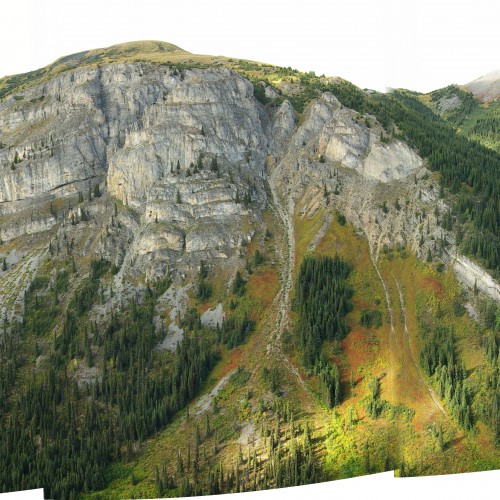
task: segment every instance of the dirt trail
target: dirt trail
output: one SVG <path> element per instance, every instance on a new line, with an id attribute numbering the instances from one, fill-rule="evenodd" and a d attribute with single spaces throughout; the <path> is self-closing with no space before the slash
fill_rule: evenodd
<path id="1" fill-rule="evenodd" d="M 295 258 L 295 243 L 293 223 L 291 215 L 293 212 L 293 201 L 290 196 L 288 203 L 288 207 L 285 207 L 277 191 L 275 181 L 277 170 L 276 168 L 273 173 L 269 178 L 269 183 L 276 211 L 282 222 L 285 233 L 285 250 L 282 256 L 282 264 L 280 272 L 280 281 L 281 287 L 273 303 L 273 309 L 277 308 L 277 313 L 275 322 L 271 330 L 270 341 L 267 347 L 267 352 L 272 353 L 279 359 L 283 361 L 296 378 L 304 390 L 308 392 L 307 386 L 297 370 L 283 353 L 281 340 L 283 333 L 287 328 L 289 323 L 289 315 L 290 299 L 293 286 L 293 273 Z"/>
<path id="2" fill-rule="evenodd" d="M 413 396 L 415 400 L 420 400 L 419 394 L 430 399 L 429 403 L 430 407 L 434 406 L 445 416 L 446 412 L 432 389 L 426 381 L 411 349 L 403 291 L 399 282 L 393 274 L 394 282 L 398 291 L 399 299 L 399 306 L 401 310 L 401 320 L 402 334 L 398 335 L 396 331 L 394 316 L 394 310 L 392 306 L 389 287 L 382 274 L 377 264 L 377 257 L 371 248 L 370 257 L 384 290 L 385 298 L 390 319 L 391 331 L 389 341 L 389 392 L 393 401 L 401 399 L 408 395 L 408 391 L 413 392 Z"/>
<path id="3" fill-rule="evenodd" d="M 370 256 L 375 269 L 383 287 L 390 320 L 389 359 L 390 372 L 389 377 L 389 391 L 393 402 L 397 397 L 398 389 L 403 391 L 408 389 L 411 385 L 412 380 L 417 382 L 420 394 L 429 396 L 431 405 L 435 406 L 442 414 L 447 415 L 442 405 L 432 389 L 426 381 L 418 364 L 413 355 L 410 342 L 410 336 L 407 324 L 407 318 L 403 291 L 399 282 L 393 274 L 393 278 L 398 291 L 401 312 L 402 334 L 400 337 L 396 332 L 394 317 L 394 310 L 392 306 L 389 288 L 378 267 L 376 254 L 371 250 Z"/>
<path id="4" fill-rule="evenodd" d="M 406 346 L 406 351 L 414 368 L 421 385 L 426 388 L 427 391 L 435 406 L 441 411 L 443 415 L 447 415 L 445 410 L 439 401 L 433 390 L 425 380 L 423 376 L 420 368 L 415 360 L 411 349 L 409 332 L 407 325 L 406 310 L 404 302 L 404 298 L 402 288 L 399 282 L 393 274 L 393 277 L 398 291 L 403 319 L 404 327 L 404 334 Z"/>
<path id="5" fill-rule="evenodd" d="M 389 389 L 392 401 L 395 401 L 394 387 L 395 383 L 395 366 L 394 353 L 397 353 L 396 340 L 396 336 L 394 324 L 393 311 L 388 288 L 381 274 L 376 261 L 377 257 L 374 255 L 372 247 L 370 250 L 370 258 L 383 287 L 390 320 L 390 330 L 391 332 L 389 342 L 389 363 L 390 371 L 388 379 L 389 381 Z"/>
<path id="6" fill-rule="evenodd" d="M 264 321 L 264 329 L 263 334 L 267 336 L 268 342 L 266 348 L 267 356 L 272 356 L 276 359 L 283 362 L 296 379 L 307 394 L 309 394 L 309 389 L 298 371 L 284 354 L 282 348 L 282 336 L 289 324 L 289 313 L 290 301 L 293 285 L 293 273 L 295 257 L 295 244 L 293 226 L 291 215 L 291 203 L 288 208 L 283 207 L 282 202 L 277 192 L 275 181 L 275 174 L 268 178 L 276 212 L 283 226 L 285 243 L 282 247 L 280 275 L 280 288 L 267 312 L 267 317 Z M 198 416 L 209 409 L 212 402 L 216 395 L 227 383 L 234 370 L 221 378 L 211 392 L 201 397 L 194 403 L 193 412 Z M 258 365 L 252 367 L 251 371 L 255 373 Z"/>
<path id="7" fill-rule="evenodd" d="M 217 384 L 209 393 L 202 396 L 197 400 L 193 408 L 194 413 L 197 417 L 211 408 L 212 402 L 217 395 L 223 388 L 229 380 L 236 370 L 232 370 L 219 380 Z"/>

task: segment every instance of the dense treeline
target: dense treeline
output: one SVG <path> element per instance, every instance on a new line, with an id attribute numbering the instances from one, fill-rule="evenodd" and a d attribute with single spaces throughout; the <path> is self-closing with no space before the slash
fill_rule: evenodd
<path id="1" fill-rule="evenodd" d="M 421 365 L 426 373 L 433 377 L 440 396 L 447 404 L 452 414 L 462 428 L 466 430 L 471 430 L 473 426 L 472 414 L 470 406 L 470 397 L 464 384 L 467 374 L 464 364 L 458 358 L 456 351 L 454 333 L 452 328 L 446 328 L 442 326 L 431 328 L 424 323 L 420 333 L 423 344 L 420 356 Z"/>
<path id="2" fill-rule="evenodd" d="M 302 262 L 297 280 L 296 293 L 296 308 L 299 313 L 299 319 L 296 330 L 300 348 L 303 350 L 303 361 L 307 368 L 313 367 L 320 359 L 321 348 L 323 340 L 342 340 L 348 332 L 343 318 L 351 307 L 350 300 L 353 292 L 346 282 L 350 270 L 348 264 L 337 256 L 334 258 L 328 257 L 305 257 Z"/>
<path id="3" fill-rule="evenodd" d="M 474 409 L 480 419 L 490 426 L 494 433 L 494 437 L 496 446 L 500 446 L 500 308 L 499 306 L 497 321 L 490 325 L 491 329 L 486 334 L 483 339 L 483 344 L 487 362 L 485 367 L 481 371 L 482 386 L 480 387 L 476 397 Z"/>
<path id="4" fill-rule="evenodd" d="M 246 311 L 242 313 L 237 311 L 227 318 L 223 320 L 222 327 L 220 330 L 220 340 L 230 348 L 235 347 L 243 343 L 247 335 L 255 329 L 255 322 L 249 318 Z"/>
<path id="5" fill-rule="evenodd" d="M 331 408 L 341 402 L 342 394 L 338 367 L 325 361 L 321 355 L 323 341 L 328 340 L 341 341 L 348 332 L 344 319 L 345 314 L 351 309 L 351 299 L 353 291 L 347 284 L 347 279 L 350 269 L 346 262 L 335 256 L 334 258 L 328 257 L 305 257 L 300 268 L 296 288 L 295 307 L 298 313 L 298 319 L 296 329 L 296 335 L 298 346 L 302 353 L 302 357 L 305 367 L 317 375 L 322 398 L 327 406 Z"/>
<path id="6" fill-rule="evenodd" d="M 401 136 L 417 149 L 427 159 L 431 169 L 439 172 L 441 185 L 457 195 L 456 214 L 461 225 L 471 223 L 475 230 L 468 232 L 468 238 L 458 241 L 464 251 L 481 259 L 487 268 L 500 272 L 500 178 L 497 174 L 500 170 L 500 155 L 471 140 L 457 134 L 453 127 L 441 119 L 415 97 L 402 91 L 391 94 L 377 97 L 378 104 L 374 108 L 375 113 L 385 126 L 390 126 L 390 120 L 401 129 Z"/>
<path id="7" fill-rule="evenodd" d="M 498 141 L 500 136 L 500 120 L 495 117 L 490 116 L 488 117 L 479 118 L 470 129 L 469 131 L 469 135 L 481 137 L 491 142 Z"/>
<path id="8" fill-rule="evenodd" d="M 473 114 L 464 124 L 460 132 L 473 140 L 474 140 L 500 153 L 500 102 L 492 102 L 494 103 L 489 103 L 487 107 L 481 107 L 480 111 Z"/>
<path id="9" fill-rule="evenodd" d="M 427 158 L 431 168 L 439 172 L 441 185 L 457 195 L 456 209 L 460 223 L 464 224 L 470 221 L 476 229 L 460 242 L 464 251 L 480 258 L 488 268 L 500 271 L 500 178 L 497 174 L 500 170 L 500 155 L 475 142 L 458 135 L 452 127 L 440 119 L 430 110 L 413 96 L 401 92 L 389 97 L 400 103 L 403 112 L 399 113 L 395 121 L 402 130 L 405 138 L 418 149 L 423 156 Z"/>
<path id="10" fill-rule="evenodd" d="M 340 404 L 342 399 L 342 390 L 340 378 L 340 373 L 337 365 L 323 362 L 319 362 L 315 367 L 318 377 L 321 397 L 329 409 Z"/>
<path id="11" fill-rule="evenodd" d="M 453 323 L 455 318 L 464 314 L 463 308 L 457 308 L 457 301 L 444 303 L 435 297 L 431 299 L 425 299 L 423 294 L 417 294 L 416 307 L 420 341 L 421 345 L 420 364 L 429 377 L 441 399 L 445 402 L 450 414 L 464 430 L 475 432 L 479 429 L 476 424 L 481 421 L 492 430 L 494 444 L 500 447 L 500 307 L 493 301 L 480 301 L 476 305 L 480 311 L 479 322 L 467 335 L 470 339 L 476 338 L 484 350 L 484 360 L 468 372 L 458 349 L 459 342 Z M 435 435 L 436 440 L 442 440 L 442 436 Z"/>
<path id="12" fill-rule="evenodd" d="M 500 152 L 500 110 L 499 103 L 495 101 L 491 101 L 484 105 L 479 99 L 474 97 L 472 93 L 461 88 L 456 85 L 452 85 L 436 91 L 430 94 L 432 101 L 436 106 L 441 116 L 456 127 L 459 133 L 495 151 Z"/>
<path id="13" fill-rule="evenodd" d="M 7 321 L 4 321 L 2 333 L 0 335 L 0 415 L 9 409 L 9 398 L 12 387 L 16 379 L 19 369 L 22 365 L 23 361 L 23 354 L 20 348 L 21 341 L 20 336 L 21 331 L 18 324 L 14 323 L 10 332 L 7 328 Z"/>
<path id="14" fill-rule="evenodd" d="M 22 331 L 4 335 L 0 347 L 0 433 L 2 440 L 0 451 L 0 489 L 6 491 L 44 487 L 48 498 L 76 498 L 79 493 L 104 487 L 104 474 L 111 460 L 130 459 L 135 447 L 170 421 L 172 417 L 192 399 L 219 357 L 214 333 L 202 336 L 197 331 L 198 325 L 179 343 L 175 352 L 160 352 L 153 350 L 165 333 L 154 329 L 154 309 L 158 298 L 171 282 L 166 279 L 147 289 L 143 299 L 132 301 L 113 313 L 108 325 L 104 328 L 88 320 L 88 312 L 98 298 L 101 278 L 109 271 L 109 262 L 100 260 L 92 262 L 89 275 L 79 286 L 68 307 L 61 333 L 53 339 L 46 325 L 37 325 L 43 316 L 37 312 L 44 302 L 56 304 L 56 294 L 67 286 L 68 276 L 63 274 L 51 282 L 46 279 L 36 280 L 26 295 L 26 311 Z M 92 380 L 79 378 L 75 373 L 80 365 L 99 368 Z M 48 358 L 35 369 L 25 354 L 23 359 L 17 352 L 25 353 L 34 347 L 34 355 Z M 35 336 L 25 335 L 28 328 Z"/>

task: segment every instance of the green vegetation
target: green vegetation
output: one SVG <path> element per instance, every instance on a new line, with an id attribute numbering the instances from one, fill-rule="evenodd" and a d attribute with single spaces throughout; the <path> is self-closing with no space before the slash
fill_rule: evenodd
<path id="1" fill-rule="evenodd" d="M 316 76 L 313 72 L 303 73 L 288 71 L 288 79 L 300 84 L 302 92 L 286 96 L 300 114 L 307 104 L 317 97 L 320 92 L 331 92 L 346 106 L 359 112 L 367 120 L 368 115 L 375 117 L 388 133 L 386 140 L 393 138 L 405 140 L 426 159 L 430 168 L 439 173 L 439 181 L 443 190 L 450 194 L 453 208 L 449 222 L 450 230 L 454 228 L 457 234 L 457 242 L 463 252 L 476 258 L 487 268 L 500 276 L 500 180 L 497 174 L 500 169 L 500 155 L 475 141 L 469 139 L 457 131 L 456 125 L 465 120 L 469 113 L 475 114 L 478 105 L 467 92 L 461 91 L 463 105 L 450 116 L 450 122 L 441 117 L 421 101 L 416 93 L 401 90 L 386 94 L 365 92 L 349 82 L 341 79 L 334 80 Z M 484 122 L 476 122 L 478 131 L 483 129 L 485 134 L 495 133 L 495 117 Z M 449 90 L 444 89 L 435 93 L 435 99 L 449 94 Z M 386 213 L 389 209 L 384 201 L 383 209 Z M 469 238 L 462 238 L 465 231 L 469 234 Z"/>
<path id="2" fill-rule="evenodd" d="M 320 392 L 322 398 L 327 407 L 332 408 L 340 403 L 342 399 L 342 391 L 340 381 L 340 373 L 337 366 L 327 361 L 322 355 L 322 346 L 324 341 L 329 340 L 341 341 L 348 331 L 343 318 L 351 307 L 350 299 L 353 292 L 346 282 L 351 268 L 336 255 L 334 258 L 328 257 L 305 257 L 302 262 L 297 279 L 295 304 L 295 308 L 299 314 L 296 330 L 296 338 L 298 347 L 302 353 L 302 359 L 306 368 L 318 376 Z"/>
<path id="3" fill-rule="evenodd" d="M 456 128 L 459 133 L 483 145 L 500 153 L 500 102 L 496 101 L 492 101 L 484 104 L 474 97 L 472 93 L 455 85 L 451 85 L 433 92 L 427 96 L 419 96 L 420 100 L 436 111 L 446 120 Z M 439 103 L 441 99 L 452 99 L 455 101 L 448 110 L 440 110 Z M 430 102 L 427 101 L 430 96 Z"/>
<path id="4" fill-rule="evenodd" d="M 465 366 L 457 360 L 453 330 L 441 327 L 432 329 L 428 323 L 423 323 L 421 333 L 423 344 L 420 356 L 421 364 L 428 376 L 435 376 L 436 383 L 440 397 L 444 399 L 450 408 L 459 425 L 466 430 L 471 430 L 473 425 L 471 415 L 471 409 L 464 383 L 466 376 Z"/>
<path id="5" fill-rule="evenodd" d="M 109 273 L 110 263 L 102 259 L 91 262 L 89 276 L 78 285 L 66 311 L 61 333 L 51 338 L 56 318 L 61 317 L 63 310 L 57 296 L 69 288 L 70 277 L 67 270 L 58 271 L 51 286 L 47 276 L 37 276 L 26 295 L 27 306 L 23 325 L 13 326 L 12 333 L 5 336 L 0 346 L 0 384 L 1 408 L 0 429 L 3 444 L 0 453 L 0 475 L 2 492 L 44 486 L 48 498 L 75 498 L 79 492 L 102 488 L 105 483 L 105 472 L 111 460 L 130 459 L 136 446 L 168 423 L 176 413 L 192 399 L 219 357 L 214 334 L 200 335 L 197 323 L 179 345 L 175 353 L 154 351 L 155 347 L 165 333 L 156 331 L 153 323 L 155 302 L 170 284 L 168 278 L 147 289 L 143 300 L 128 302 L 123 309 L 114 311 L 107 325 L 98 325 L 87 317 L 99 294 L 102 279 Z M 98 368 L 94 377 L 82 384 L 73 375 L 80 365 Z M 47 356 L 47 362 L 36 368 L 30 361 L 33 351 L 35 356 Z M 25 335 L 18 334 L 19 327 Z"/>
<path id="6" fill-rule="evenodd" d="M 500 306 L 491 301 L 484 304 L 483 315 L 484 328 L 481 332 L 482 347 L 484 349 L 485 361 L 478 369 L 476 373 L 468 381 L 467 388 L 468 392 L 467 397 L 472 400 L 473 418 L 481 420 L 493 430 L 495 445 L 500 448 Z"/>
<path id="7" fill-rule="evenodd" d="M 499 275 L 500 271 L 500 182 L 497 174 L 500 168 L 500 155 L 475 141 L 477 140 L 490 147 L 498 147 L 499 103 L 491 103 L 487 108 L 480 106 L 470 93 L 454 85 L 431 93 L 431 107 L 422 102 L 423 96 L 407 91 L 396 91 L 390 94 L 367 93 L 344 80 L 319 77 L 313 72 L 304 73 L 288 68 L 280 68 L 248 61 L 192 55 L 168 43 L 147 41 L 120 45 L 65 57 L 48 67 L 29 73 L 0 80 L 0 97 L 54 76 L 60 72 L 79 66 L 106 64 L 115 62 L 144 60 L 166 65 L 181 73 L 188 67 L 203 67 L 220 63 L 239 72 L 254 83 L 255 96 L 264 103 L 268 103 L 264 87 L 286 81 L 294 84 L 294 90 L 275 99 L 272 105 L 279 105 L 283 98 L 288 98 L 298 112 L 302 114 L 306 105 L 323 92 L 331 92 L 346 106 L 358 111 L 365 126 L 373 126 L 373 116 L 387 132 L 383 137 L 386 142 L 395 137 L 405 140 L 427 159 L 430 168 L 438 172 L 441 186 L 452 195 L 453 203 L 452 223 L 457 231 L 457 241 L 463 252 L 476 258 L 485 266 Z M 433 111 L 441 100 L 458 97 L 458 104 L 450 107 L 441 117 Z M 464 233 L 470 234 L 468 238 L 463 238 Z M 176 201 L 181 202 L 179 194 Z"/>
<path id="8" fill-rule="evenodd" d="M 488 268 L 498 274 L 500 270 L 500 234 L 498 225 L 500 220 L 500 180 L 497 174 L 500 169 L 500 156 L 487 148 L 458 134 L 455 129 L 426 106 L 412 93 L 403 91 L 396 91 L 391 94 L 378 94 L 368 95 L 347 82 L 340 82 L 329 86 L 320 86 L 322 90 L 329 90 L 337 96 L 343 104 L 364 113 L 374 114 L 385 129 L 390 131 L 394 137 L 401 138 L 417 149 L 427 160 L 430 168 L 438 172 L 441 185 L 453 195 L 454 207 L 452 214 L 457 223 L 457 242 L 465 253 L 477 258 Z M 462 238 L 465 230 L 469 233 L 469 238 Z"/>
<path id="9" fill-rule="evenodd" d="M 311 369 L 320 359 L 321 348 L 323 340 L 342 340 L 348 332 L 343 318 L 350 308 L 350 301 L 353 291 L 346 282 L 350 270 L 348 265 L 337 256 L 316 258 L 310 257 L 305 257 L 302 262 L 297 280 L 295 309 L 299 312 L 299 320 L 297 324 L 296 333 L 298 344 L 303 353 L 303 361 L 307 369 Z"/>
<path id="10" fill-rule="evenodd" d="M 243 301 L 237 301 L 231 300 L 230 307 L 231 313 L 223 320 L 222 327 L 217 329 L 219 340 L 230 348 L 236 347 L 244 342 L 247 335 L 255 329 L 255 322 L 250 318 L 247 306 Z M 236 276 L 233 282 L 232 289 L 233 294 L 241 299 L 246 294 L 246 282 L 242 277 L 240 271 L 237 271 Z"/>
<path id="11" fill-rule="evenodd" d="M 458 100 L 458 104 L 452 105 L 449 110 L 445 110 L 441 112 L 442 116 L 456 126 L 461 126 L 475 108 L 479 107 L 479 101 L 475 99 L 473 95 L 469 91 L 462 89 L 458 86 L 453 84 L 444 88 L 434 91 L 430 94 L 432 102 L 439 109 L 439 104 L 441 100 L 452 99 Z"/>
<path id="12" fill-rule="evenodd" d="M 265 87 L 259 81 L 255 81 L 253 82 L 254 90 L 254 97 L 260 102 L 265 105 L 269 102 L 269 99 L 266 97 L 265 92 Z"/>
<path id="13" fill-rule="evenodd" d="M 0 99 L 24 88 L 44 82 L 64 72 L 78 67 L 93 66 L 116 62 L 146 60 L 160 63 L 171 59 L 173 64 L 184 61 L 187 67 L 190 54 L 172 44 L 159 41 L 140 41 L 115 45 L 107 48 L 96 49 L 66 56 L 43 68 L 23 74 L 8 76 L 0 79 Z M 40 96 L 39 100 L 44 99 Z M 24 96 L 15 96 L 21 98 Z"/>
<path id="14" fill-rule="evenodd" d="M 208 273 L 208 269 L 205 263 L 202 259 L 200 265 L 200 269 L 198 279 L 198 283 L 196 297 L 200 302 L 205 302 L 209 300 L 212 295 L 213 289 L 211 285 L 207 281 Z"/>
<path id="15" fill-rule="evenodd" d="M 300 262 L 324 209 L 305 221 L 298 235 L 294 335 L 282 332 L 293 370 L 300 355 L 309 377 L 306 382 L 321 398 L 322 406 L 305 391 L 299 393 L 282 359 L 266 359 L 269 331 L 259 327 L 260 317 L 269 322 L 275 318 L 272 305 L 278 278 L 270 248 L 281 243 L 277 225 L 275 237 L 267 228 L 265 253 L 247 244 L 246 273 L 238 270 L 229 293 L 227 315 L 220 328 L 201 328 L 201 304 L 222 293 L 220 280 L 201 262 L 191 306 L 181 323 L 186 334 L 174 353 L 155 349 L 166 333 L 153 325 L 159 298 L 171 284 L 168 276 L 110 310 L 107 320 L 98 320 L 94 306 L 105 301 L 118 267 L 103 259 L 92 261 L 77 272 L 74 258 L 50 274 L 39 273 L 27 291 L 23 323 L 6 326 L 0 340 L 0 482 L 1 491 L 44 486 L 49 497 L 74 498 L 82 494 L 101 499 L 101 488 L 110 487 L 103 497 L 224 493 L 304 484 L 332 477 L 346 477 L 400 467 L 402 476 L 433 471 L 420 448 L 431 444 L 434 462 L 444 460 L 440 470 L 460 468 L 445 461 L 456 452 L 450 436 L 463 432 L 462 448 L 468 452 L 491 436 L 500 444 L 500 310 L 488 303 L 479 311 L 485 325 L 468 329 L 463 297 L 447 288 L 441 298 L 440 286 L 448 278 L 444 266 L 418 267 L 418 286 L 406 272 L 415 272 L 404 248 L 384 253 L 379 264 L 392 302 L 398 340 L 405 341 L 402 317 L 419 339 L 408 338 L 407 357 L 413 348 L 427 378 L 445 403 L 452 418 L 431 426 L 410 423 L 416 414 L 430 409 L 413 396 L 426 385 L 396 360 L 391 360 L 389 320 L 382 322 L 384 292 L 369 257 L 368 246 L 347 224 L 341 213 L 331 221 L 337 235 L 328 232 L 317 245 L 318 252 L 340 251 L 344 257 L 306 257 Z M 271 102 L 265 95 L 265 75 L 271 72 L 302 86 L 302 90 L 289 97 L 299 113 L 321 91 L 327 90 L 360 112 L 359 122 L 375 128 L 377 119 L 387 130 L 384 141 L 402 137 L 425 154 L 456 202 L 453 212 L 439 214 L 443 228 L 457 230 L 461 247 L 498 270 L 498 208 L 498 183 L 489 184 L 498 166 L 496 155 L 460 136 L 452 126 L 423 106 L 417 95 L 401 91 L 387 96 L 365 93 L 348 83 L 242 61 L 233 64 L 242 72 L 255 72 L 255 96 L 268 106 L 278 105 L 283 96 Z M 227 374 L 226 383 L 201 415 L 199 403 L 188 405 L 198 394 L 207 394 Z M 465 127 L 477 108 L 465 106 L 444 117 L 454 124 Z M 99 63 L 124 57 L 112 50 L 87 60 Z M 245 450 L 237 442 L 249 428 L 254 443 Z M 404 200 L 382 204 L 384 211 L 404 210 Z M 394 383 L 400 374 L 407 375 L 401 395 Z M 252 202 L 249 191 L 235 197 L 247 206 Z M 167 63 L 180 72 L 196 63 Z M 476 131 L 486 137 L 494 123 L 483 124 Z M 400 279 L 408 313 L 397 295 Z M 218 173 L 217 158 L 211 158 L 210 170 Z M 116 483 L 127 490 L 122 496 L 112 489 Z M 300 413 L 290 408 L 288 401 L 299 403 Z M 203 169 L 203 157 L 190 169 Z M 88 196 L 100 196 L 98 184 Z M 156 446 L 154 466 L 148 454 Z M 477 432 L 483 441 L 471 441 Z M 74 243 L 67 241 L 68 256 Z"/>
<path id="16" fill-rule="evenodd" d="M 247 335 L 253 331 L 255 327 L 255 322 L 249 318 L 247 311 L 242 312 L 238 310 L 227 317 L 223 322 L 220 335 L 220 340 L 230 348 L 236 347 L 244 342 Z"/>
<path id="17" fill-rule="evenodd" d="M 477 141 L 496 149 L 498 152 L 500 143 L 499 136 L 500 138 L 500 116 L 492 116 L 489 114 L 479 118 L 469 125 L 468 131 L 468 135 Z"/>
<path id="18" fill-rule="evenodd" d="M 203 439 L 198 426 L 194 432 L 194 440 L 190 437 L 193 447 L 188 445 L 187 457 L 179 451 L 175 477 L 168 474 L 165 465 L 161 476 L 157 471 L 155 482 L 157 495 L 165 495 L 168 490 L 178 485 L 176 493 L 182 496 L 199 495 L 212 495 L 224 493 L 252 491 L 280 487 L 295 486 L 320 481 L 323 475 L 317 462 L 314 457 L 314 448 L 310 429 L 307 425 L 301 428 L 294 425 L 294 416 L 287 405 L 283 405 L 280 400 L 275 400 L 272 405 L 262 407 L 274 417 L 274 424 L 271 429 L 266 425 L 262 425 L 260 435 L 263 445 L 258 453 L 255 448 L 244 454 L 240 444 L 237 460 L 226 468 L 221 460 L 213 461 L 219 448 L 216 443 L 211 459 L 209 459 L 204 445 L 212 435 L 207 433 Z M 214 442 L 217 443 L 216 430 Z"/>
<path id="19" fill-rule="evenodd" d="M 367 328 L 372 328 L 372 326 L 377 329 L 382 326 L 382 314 L 380 310 L 372 310 L 362 309 L 360 316 L 360 324 Z"/>
<path id="20" fill-rule="evenodd" d="M 232 287 L 232 293 L 240 297 L 242 297 L 245 293 L 246 283 L 242 276 L 240 271 L 237 271 L 236 276 L 233 282 Z"/>
<path id="21" fill-rule="evenodd" d="M 464 358 L 469 353 L 459 350 L 460 335 L 456 333 L 457 323 L 457 305 L 458 299 L 443 301 L 428 292 L 420 291 L 416 293 L 416 317 L 421 342 L 420 363 L 424 371 L 430 378 L 439 395 L 445 403 L 454 419 L 464 431 L 477 432 L 477 424 L 480 420 L 492 429 L 496 446 L 500 445 L 500 387 L 499 383 L 500 361 L 498 356 L 499 332 L 496 323 L 498 308 L 492 302 L 485 305 L 482 322 L 482 326 L 476 325 L 474 335 L 479 335 L 484 354 L 482 361 L 471 374 L 466 368 Z"/>
<path id="22" fill-rule="evenodd" d="M 324 361 L 322 362 L 318 362 L 315 367 L 315 371 L 318 377 L 321 398 L 329 409 L 339 405 L 342 400 L 342 389 L 340 379 L 340 373 L 337 365 L 328 363 Z"/>

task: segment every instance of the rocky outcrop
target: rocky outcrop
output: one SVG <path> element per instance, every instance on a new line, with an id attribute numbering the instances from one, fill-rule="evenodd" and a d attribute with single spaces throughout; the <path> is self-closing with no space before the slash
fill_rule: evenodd
<path id="1" fill-rule="evenodd" d="M 347 108 L 342 107 L 337 99 L 330 94 L 323 94 L 321 98 L 312 104 L 307 111 L 304 123 L 297 132 L 293 142 L 296 147 L 302 145 L 320 157 L 353 169 L 364 175 L 385 183 L 404 178 L 413 173 L 422 166 L 422 160 L 405 144 L 399 141 L 392 141 L 388 143 L 383 143 L 379 140 L 384 132 L 381 126 L 377 125 L 374 117 L 365 117 L 364 121 L 359 119 L 359 114 Z M 367 126 L 371 122 L 372 126 Z"/>
<path id="2" fill-rule="evenodd" d="M 106 167 L 106 146 L 108 138 L 108 126 L 105 115 L 98 104 L 101 87 L 98 70 L 86 69 L 61 75 L 48 83 L 28 89 L 19 94 L 7 97 L 0 104 L 0 137 L 3 147 L 0 152 L 0 210 L 3 215 L 25 209 L 28 204 L 33 204 L 46 197 L 56 198 L 79 189 L 86 189 L 88 182 L 104 176 Z"/>
<path id="3" fill-rule="evenodd" d="M 62 73 L 51 81 L 6 98 L 0 105 L 0 172 L 0 230 L 3 241 L 27 233 L 46 230 L 66 217 L 67 212 L 56 217 L 51 203 L 73 194 L 73 200 L 62 206 L 72 214 L 71 207 L 78 191 L 91 198 L 95 184 L 105 181 L 110 194 L 139 213 L 142 222 L 141 241 L 130 248 L 134 255 L 130 262 L 141 262 L 142 257 L 171 259 L 171 252 L 206 252 L 225 257 L 251 235 L 250 224 L 245 222 L 249 216 L 259 218 L 258 211 L 267 203 L 264 182 L 270 120 L 262 105 L 253 97 L 253 84 L 226 68 L 179 70 L 173 67 L 141 63 L 130 63 L 78 69 Z"/>
<path id="4" fill-rule="evenodd" d="M 497 301 L 500 301 L 500 285 L 486 272 L 479 266 L 463 255 L 457 254 L 453 256 L 451 254 L 449 257 L 455 271 L 461 282 L 471 288 L 475 288 Z"/>
<path id="5" fill-rule="evenodd" d="M 335 96 L 324 92 L 307 107 L 299 120 L 293 106 L 269 85 L 265 89 L 266 98 L 281 104 L 264 106 L 255 98 L 253 84 L 226 67 L 181 70 L 173 66 L 136 62 L 84 67 L 61 73 L 49 81 L 5 98 L 0 104 L 0 237 L 4 240 L 47 229 L 62 222 L 110 217 L 96 251 L 123 265 L 119 276 L 129 273 L 154 279 L 175 265 L 181 277 L 202 258 L 226 260 L 238 259 L 240 245 L 248 242 L 263 219 L 262 210 L 268 202 L 267 178 L 273 172 L 276 188 L 292 212 L 300 200 L 304 209 L 323 206 L 339 210 L 368 238 L 375 256 L 396 245 L 409 246 L 421 257 L 455 252 L 452 235 L 447 235 L 438 225 L 439 214 L 449 209 L 439 199 L 436 184 L 427 174 L 421 158 L 404 142 L 390 138 L 374 116 L 364 115 L 342 106 Z M 460 257 L 454 261 L 456 271 L 480 281 L 485 291 L 497 289 Z M 83 199 L 90 200 L 98 183 L 107 201 L 87 205 L 83 213 L 73 207 Z M 127 217 L 122 210 L 118 223 L 112 218 L 112 198 L 128 208 Z M 295 95 L 300 89 L 292 88 L 287 91 Z"/>
<path id="6" fill-rule="evenodd" d="M 264 160 L 267 150 L 267 139 L 263 130 L 267 127 L 267 116 L 253 96 L 253 87 L 248 81 L 224 68 L 206 70 L 190 70 L 181 78 L 173 78 L 163 83 L 161 100 L 146 108 L 142 114 L 140 123 L 125 133 L 123 147 L 109 157 L 108 185 L 111 193 L 129 205 L 138 208 L 149 198 L 150 189 L 164 179 L 186 174 L 189 168 L 191 173 L 200 162 L 208 164 L 201 167 L 210 169 L 210 162 L 216 158 L 218 162 L 230 165 L 241 165 L 249 176 L 263 177 Z"/>
<path id="7" fill-rule="evenodd" d="M 440 197 L 438 185 L 417 154 L 405 144 L 396 140 L 380 140 L 386 133 L 373 117 L 362 117 L 357 113 L 341 106 L 335 97 L 324 93 L 321 98 L 311 104 L 304 114 L 303 122 L 292 135 L 281 159 L 270 162 L 271 168 L 279 170 L 275 175 L 280 193 L 287 205 L 300 208 L 298 215 L 308 216 L 325 207 L 324 220 L 316 225 L 319 233 L 328 226 L 332 209 L 340 211 L 368 240 L 375 259 L 398 248 L 409 247 L 422 259 L 435 258 L 450 261 L 460 280 L 471 287 L 476 283 L 477 289 L 499 301 L 499 286 L 489 274 L 468 259 L 458 254 L 454 245 L 454 236 L 439 225 L 440 217 L 450 209 Z"/>

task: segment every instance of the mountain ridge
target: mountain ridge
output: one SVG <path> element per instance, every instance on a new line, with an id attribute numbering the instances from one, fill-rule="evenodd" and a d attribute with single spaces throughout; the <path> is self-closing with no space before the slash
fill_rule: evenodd
<path id="1" fill-rule="evenodd" d="M 71 61 L 82 63 L 86 65 L 117 62 L 134 57 L 143 57 L 146 61 L 149 55 L 151 62 L 166 62 L 179 63 L 183 62 L 200 63 L 209 61 L 213 64 L 220 63 L 234 69 L 234 61 L 243 61 L 249 64 L 262 65 L 270 67 L 279 67 L 272 64 L 230 57 L 198 54 L 191 53 L 180 47 L 169 42 L 154 40 L 139 40 L 119 43 L 107 47 L 95 49 L 89 49 L 59 57 L 53 62 L 43 67 L 24 73 L 0 76 L 0 92 L 8 79 L 17 79 L 26 75 L 36 75 L 40 73 L 48 73 L 57 68 L 64 71 L 76 67 L 71 65 L 65 65 Z M 495 99 L 499 92 L 498 88 L 500 77 L 500 68 L 479 77 L 472 81 L 460 86 L 469 90 L 480 97 L 481 92 L 488 92 L 482 87 L 491 86 L 490 92 L 494 94 L 486 96 L 485 101 Z M 8 92 L 14 92 L 17 87 L 11 87 Z M 342 78 L 339 76 L 330 76 L 331 79 Z M 459 85 L 451 81 L 449 85 Z M 388 89 L 393 90 L 405 90 L 403 89 Z M 3 93 L 0 97 L 8 94 Z"/>
<path id="2" fill-rule="evenodd" d="M 484 102 L 493 101 L 497 100 L 500 94 L 500 68 L 484 75 L 462 86 L 470 91 L 477 97 Z"/>

